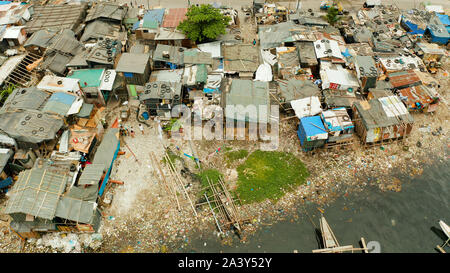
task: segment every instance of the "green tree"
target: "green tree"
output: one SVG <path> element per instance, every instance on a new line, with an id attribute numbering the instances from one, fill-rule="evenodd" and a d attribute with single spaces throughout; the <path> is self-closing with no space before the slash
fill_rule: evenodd
<path id="1" fill-rule="evenodd" d="M 0 106 L 3 106 L 4 103 L 10 94 L 14 91 L 15 87 L 13 84 L 9 84 L 6 88 L 0 91 Z"/>
<path id="2" fill-rule="evenodd" d="M 332 7 L 328 8 L 328 9 L 326 17 L 329 24 L 333 25 L 338 21 L 340 20 L 340 17 L 338 17 L 338 9 L 337 9 L 334 7 Z"/>
<path id="3" fill-rule="evenodd" d="M 182 31 L 190 40 L 197 42 L 212 40 L 216 39 L 219 35 L 226 33 L 226 28 L 231 18 L 220 13 L 220 10 L 215 8 L 208 4 L 206 5 L 202 4 L 201 6 L 191 6 L 188 10 L 187 14 L 187 18 L 179 24 L 178 29 Z"/>

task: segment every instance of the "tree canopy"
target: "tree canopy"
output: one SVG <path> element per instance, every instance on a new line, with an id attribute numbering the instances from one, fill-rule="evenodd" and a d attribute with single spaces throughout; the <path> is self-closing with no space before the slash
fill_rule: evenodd
<path id="1" fill-rule="evenodd" d="M 332 25 L 334 25 L 340 18 L 341 17 L 338 17 L 339 10 L 334 7 L 333 7 L 328 8 L 328 9 L 326 17 L 328 22 Z"/>
<path id="2" fill-rule="evenodd" d="M 189 39 L 196 42 L 199 41 L 199 42 L 216 39 L 220 35 L 226 33 L 226 28 L 231 18 L 227 16 L 220 13 L 220 10 L 215 8 L 208 4 L 206 5 L 203 4 L 199 6 L 191 6 L 188 10 L 187 14 L 187 18 L 179 24 L 178 29 L 182 31 Z"/>

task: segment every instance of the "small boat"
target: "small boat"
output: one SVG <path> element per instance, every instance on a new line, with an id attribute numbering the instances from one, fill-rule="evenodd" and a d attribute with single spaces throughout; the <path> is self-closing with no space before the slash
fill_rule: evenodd
<path id="1" fill-rule="evenodd" d="M 446 236 L 450 239 L 450 228 L 444 221 L 440 220 L 439 223 L 439 224 Z"/>
<path id="2" fill-rule="evenodd" d="M 325 218 L 322 216 L 320 219 L 320 225 L 322 236 L 323 241 L 325 249 L 326 248 L 330 248 L 339 247 L 339 244 L 331 229 L 331 228 Z"/>
<path id="3" fill-rule="evenodd" d="M 439 223 L 440 226 L 444 233 L 447 237 L 448 238 L 444 244 L 442 246 L 438 245 L 437 244 L 437 249 L 442 253 L 446 253 L 444 249 L 444 248 L 450 241 L 450 228 L 444 221 L 440 220 Z"/>
<path id="4" fill-rule="evenodd" d="M 366 246 L 364 238 L 361 238 L 363 246 L 363 248 L 355 248 L 351 245 L 340 246 L 331 228 L 325 218 L 321 215 L 320 222 L 320 226 L 322 235 L 322 239 L 324 247 L 323 249 L 318 249 L 311 251 L 314 253 L 341 253 L 346 252 L 363 251 L 368 254 L 368 250 Z"/>

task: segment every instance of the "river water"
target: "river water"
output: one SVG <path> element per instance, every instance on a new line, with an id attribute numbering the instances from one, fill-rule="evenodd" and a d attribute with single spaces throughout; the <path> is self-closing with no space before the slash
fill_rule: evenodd
<path id="1" fill-rule="evenodd" d="M 402 190 L 398 192 L 382 192 L 374 187 L 368 187 L 363 192 L 353 193 L 339 198 L 322 208 L 325 216 L 340 244 L 359 247 L 360 238 L 364 237 L 366 242 L 375 241 L 379 243 L 381 253 L 436 253 L 435 246 L 443 244 L 445 237 L 438 223 L 439 219 L 450 225 L 450 163 L 446 161 L 425 168 L 421 176 L 413 178 L 409 177 L 402 178 Z M 243 252 L 275 252 L 290 253 L 295 251 L 308 253 L 320 247 L 315 228 L 319 229 L 319 218 L 321 214 L 316 204 L 311 203 L 297 207 L 297 217 L 291 217 L 268 226 L 264 226 L 252 236 L 247 237 L 247 243 L 241 243 L 237 240 L 230 246 L 222 245 L 218 239 L 212 235 L 207 238 L 194 238 L 182 252 L 222 252 L 226 253 Z M 450 248 L 446 246 L 445 250 L 449 252 Z"/>

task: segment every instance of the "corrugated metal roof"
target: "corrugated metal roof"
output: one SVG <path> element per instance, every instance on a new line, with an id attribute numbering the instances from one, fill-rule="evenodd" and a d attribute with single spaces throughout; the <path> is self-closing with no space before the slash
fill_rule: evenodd
<path id="1" fill-rule="evenodd" d="M 320 91 L 317 85 L 308 80 L 307 81 L 295 79 L 290 79 L 286 81 L 282 80 L 278 80 L 278 83 L 280 95 L 279 95 L 282 102 L 288 102 L 292 100 L 295 100 L 313 96 L 320 96 Z"/>
<path id="2" fill-rule="evenodd" d="M 7 112 L 0 114 L 0 129 L 18 141 L 34 143 L 39 143 L 45 140 L 50 140 L 56 138 L 56 133 L 61 128 L 64 122 L 60 116 L 35 110 L 17 110 L 13 112 Z"/>
<path id="3" fill-rule="evenodd" d="M 40 90 L 35 87 L 30 87 L 28 88 L 17 88 L 9 95 L 4 104 L 0 110 L 0 113 L 17 109 L 30 109 L 37 110 L 41 108 L 50 96 L 51 94 L 47 92 Z"/>
<path id="4" fill-rule="evenodd" d="M 176 69 L 172 70 L 160 70 L 152 71 L 151 75 L 150 76 L 149 82 L 161 81 L 162 82 L 180 82 L 182 81 L 183 73 L 183 69 Z"/>
<path id="5" fill-rule="evenodd" d="M 226 45 L 222 46 L 224 61 L 224 73 L 243 72 L 255 72 L 260 64 L 259 57 L 259 47 L 248 44 L 240 44 L 236 45 Z"/>
<path id="6" fill-rule="evenodd" d="M 119 143 L 119 128 L 110 128 L 106 130 L 106 131 L 100 144 L 97 149 L 95 156 L 92 163 L 95 164 L 104 164 L 105 168 L 104 170 L 107 171 L 111 165 L 113 161 L 114 155 L 117 147 Z"/>
<path id="7" fill-rule="evenodd" d="M 179 65 L 183 65 L 184 63 L 184 55 L 183 51 L 187 49 L 183 47 L 169 46 L 170 45 L 157 44 L 156 48 L 153 54 L 153 60 L 155 61 L 168 62 Z M 164 58 L 163 56 L 163 52 L 165 51 L 169 52 L 169 58 Z"/>
<path id="8" fill-rule="evenodd" d="M 216 42 L 205 43 L 201 44 L 197 44 L 198 49 L 204 52 L 208 52 L 211 53 L 211 57 L 214 58 L 220 58 L 222 57 L 221 50 L 221 43 L 220 41 L 216 41 Z"/>
<path id="9" fill-rule="evenodd" d="M 385 97 L 380 99 L 389 98 L 393 98 L 394 100 L 398 100 L 399 103 L 397 103 L 398 108 L 403 108 L 401 112 L 406 112 L 406 114 L 394 116 L 388 116 L 382 104 L 379 99 L 373 99 L 367 102 L 356 101 L 354 104 L 361 117 L 361 119 L 366 129 L 370 129 L 389 126 L 402 124 L 402 121 L 406 123 L 413 123 L 414 121 L 412 116 L 408 112 L 401 101 L 395 95 L 390 97 Z"/>
<path id="10" fill-rule="evenodd" d="M 124 72 L 142 74 L 144 73 L 149 63 L 150 55 L 151 54 L 143 53 L 128 53 L 128 52 L 122 54 L 116 68 L 117 73 L 118 72 Z"/>
<path id="11" fill-rule="evenodd" d="M 77 97 L 76 95 L 64 92 L 56 92 L 52 94 L 52 95 L 44 106 L 43 111 L 48 112 L 54 113 L 58 114 L 65 117 L 74 102 L 76 101 Z"/>
<path id="12" fill-rule="evenodd" d="M 236 106 L 240 105 L 244 107 L 250 106 L 250 107 L 254 106 L 256 111 L 256 116 L 238 110 L 236 115 L 227 111 L 226 111 L 225 115 L 228 119 L 243 120 L 253 122 L 257 122 L 261 119 L 266 122 L 268 122 L 270 113 L 269 108 L 270 101 L 269 98 L 269 86 L 268 82 L 255 81 L 249 80 L 234 79 L 231 83 L 230 91 L 226 95 L 226 106 Z M 260 112 L 260 107 L 264 107 L 263 108 L 265 112 Z"/>
<path id="13" fill-rule="evenodd" d="M 127 12 L 127 7 L 125 6 L 120 6 L 119 4 L 104 2 L 102 3 L 97 3 L 89 10 L 85 20 L 87 22 L 100 18 L 108 19 L 118 21 L 122 21 L 125 16 Z"/>
<path id="14" fill-rule="evenodd" d="M 45 219 L 51 220 L 54 218 L 59 199 L 62 193 L 64 192 L 69 176 L 50 171 L 45 168 L 33 168 L 20 173 L 18 179 L 9 192 L 10 197 L 7 201 L 6 206 L 5 213 L 9 214 L 16 213 L 22 213 Z"/>
<path id="15" fill-rule="evenodd" d="M 164 20 L 162 24 L 162 27 L 166 27 L 175 28 L 184 20 L 187 18 L 186 14 L 188 9 L 186 8 L 171 8 L 167 10 L 167 14 L 165 15 Z"/>
<path id="16" fill-rule="evenodd" d="M 155 10 L 150 10 L 144 15 L 143 20 L 143 28 L 151 28 L 155 29 L 156 28 L 162 23 L 164 15 L 165 9 L 153 9 Z"/>
<path id="17" fill-rule="evenodd" d="M 52 30 L 67 29 L 74 30 L 80 24 L 88 6 L 87 3 L 82 3 L 79 5 L 33 5 L 34 12 L 31 20 L 26 23 L 26 29 L 27 33 L 32 33 L 39 30 L 54 29 Z"/>
<path id="18" fill-rule="evenodd" d="M 422 84 L 421 83 L 420 79 L 414 71 L 410 70 L 411 71 L 402 71 L 388 74 L 389 78 L 389 82 L 391 86 L 399 89 L 412 86 L 418 85 Z"/>
<path id="19" fill-rule="evenodd" d="M 90 164 L 86 166 L 81 175 L 78 181 L 78 185 L 98 185 L 105 169 L 105 164 L 101 163 L 102 164 Z"/>
<path id="20" fill-rule="evenodd" d="M 185 50 L 184 53 L 184 63 L 187 64 L 207 64 L 212 65 L 212 60 L 211 53 L 198 51 L 197 49 L 191 49 L 189 50 Z"/>
<path id="21" fill-rule="evenodd" d="M 97 205 L 95 202 L 89 201 L 85 201 L 65 196 L 62 196 L 58 204 L 57 208 L 55 212 L 55 216 L 58 217 L 81 223 L 90 224 L 94 221 L 93 217 L 94 217 L 96 211 Z"/>

